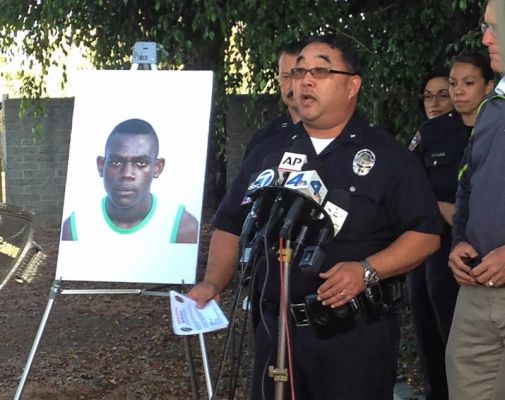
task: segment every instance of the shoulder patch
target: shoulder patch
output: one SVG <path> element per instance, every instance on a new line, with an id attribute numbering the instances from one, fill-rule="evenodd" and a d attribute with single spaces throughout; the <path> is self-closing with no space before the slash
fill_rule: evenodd
<path id="1" fill-rule="evenodd" d="M 416 150 L 415 149 L 421 141 L 421 137 L 420 130 L 419 132 L 418 130 L 412 139 L 408 147 L 408 150 L 412 151 Z"/>

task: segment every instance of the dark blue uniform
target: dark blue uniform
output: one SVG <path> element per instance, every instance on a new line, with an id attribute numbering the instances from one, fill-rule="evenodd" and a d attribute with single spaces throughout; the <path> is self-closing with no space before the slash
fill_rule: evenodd
<path id="1" fill-rule="evenodd" d="M 289 113 L 279 115 L 265 126 L 257 130 L 247 145 L 244 154 L 244 159 L 255 146 L 267 139 L 273 136 L 278 134 L 282 134 L 291 130 L 293 126 L 293 122 L 289 114 Z"/>
<path id="2" fill-rule="evenodd" d="M 440 249 L 426 260 L 424 265 L 408 274 L 409 296 L 418 350 L 424 375 L 425 396 L 427 400 L 442 400 L 448 398 L 444 355 L 459 287 L 448 265 L 448 259 L 451 247 L 451 226 L 444 220 L 444 231 L 442 236 Z M 459 114 L 454 111 L 426 122 L 421 126 L 418 143 L 410 148 L 418 154 L 424 166 L 438 201 L 454 203 L 458 182 L 458 172 L 461 159 L 468 141 L 471 128 L 464 125 Z"/>
<path id="3" fill-rule="evenodd" d="M 290 135 L 277 135 L 265 140 L 254 148 L 245 160 L 238 175 L 216 214 L 213 223 L 216 228 L 239 235 L 247 211 L 240 206 L 251 174 L 260 170 L 262 162 L 266 155 L 277 152 L 280 156 L 297 142 L 298 152 L 306 154 L 309 160 L 318 159 L 322 166 L 318 171 L 328 190 L 343 189 L 350 193 L 351 203 L 349 214 L 340 233 L 325 246 L 326 257 L 322 266 L 323 271 L 341 261 L 358 261 L 387 247 L 407 230 L 435 234 L 440 233 L 440 222 L 435 200 L 428 181 L 416 157 L 402 146 L 389 134 L 366 123 L 354 116 L 339 136 L 316 156 L 311 140 L 301 124 L 295 125 Z M 320 338 L 311 327 L 294 328 L 292 342 L 296 394 L 299 399 L 392 400 L 395 378 L 399 328 L 396 316 L 392 312 L 371 324 L 358 317 L 355 327 L 351 331 L 335 333 L 328 338 Z M 267 327 L 259 323 L 256 330 L 255 374 L 252 399 L 261 399 L 262 372 L 266 365 L 276 365 L 275 356 L 277 321 L 275 308 L 267 305 L 277 304 L 279 297 L 279 280 L 274 255 L 270 264 L 270 272 L 260 266 L 258 273 L 258 288 L 266 281 L 264 314 Z M 294 266 L 292 270 L 291 303 L 301 303 L 305 295 L 315 293 L 322 281 L 316 276 L 308 279 Z M 269 400 L 273 397 L 273 379 L 267 377 L 263 380 Z"/>

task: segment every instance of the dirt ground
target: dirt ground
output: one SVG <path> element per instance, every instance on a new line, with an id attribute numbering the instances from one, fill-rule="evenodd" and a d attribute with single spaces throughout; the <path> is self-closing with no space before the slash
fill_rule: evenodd
<path id="1" fill-rule="evenodd" d="M 198 340 L 192 336 L 188 342 L 172 333 L 168 299 L 164 297 L 140 295 L 78 295 L 60 294 L 54 302 L 23 392 L 23 400 L 103 400 L 206 399 L 207 393 Z M 0 292 L 0 400 L 13 399 L 22 373 L 47 305 L 56 267 L 58 247 L 59 227 L 34 226 L 35 238 L 49 257 L 30 283 L 19 284 L 12 278 Z M 419 382 L 408 319 L 403 325 L 402 355 L 399 365 L 399 378 L 415 385 Z M 205 335 L 209 359 L 213 367 L 213 379 L 222 354 L 225 331 Z M 63 289 L 132 288 L 152 288 L 146 285 L 118 284 L 90 282 L 63 282 Z M 192 390 L 185 343 L 190 343 L 194 356 L 198 390 Z M 206 257 L 209 234 L 208 223 L 202 229 L 199 273 Z M 239 387 L 235 400 L 244 399 L 243 390 Z M 228 390 L 221 390 L 218 399 L 228 398 Z M 226 302 L 222 305 L 225 310 L 230 307 Z M 241 364 L 248 365 L 247 356 Z"/>

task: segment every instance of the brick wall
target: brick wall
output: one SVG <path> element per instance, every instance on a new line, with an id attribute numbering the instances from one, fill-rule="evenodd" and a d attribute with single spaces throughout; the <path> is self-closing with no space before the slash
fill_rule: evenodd
<path id="1" fill-rule="evenodd" d="M 35 223 L 59 223 L 62 212 L 73 108 L 73 99 L 41 99 L 45 112 L 43 117 L 19 116 L 21 100 L 17 99 L 4 101 L 4 113 L 6 156 L 5 168 L 6 176 L 6 192 L 7 204 L 27 208 L 35 213 Z M 40 137 L 35 142 L 33 130 L 39 124 L 40 128 Z"/>

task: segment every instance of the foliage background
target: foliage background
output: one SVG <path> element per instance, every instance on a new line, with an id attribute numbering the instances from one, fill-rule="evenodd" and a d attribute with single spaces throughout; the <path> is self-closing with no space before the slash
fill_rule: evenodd
<path id="1" fill-rule="evenodd" d="M 355 42 L 362 56 L 363 84 L 359 111 L 372 123 L 385 128 L 404 141 L 411 137 L 421 119 L 417 110 L 417 97 L 421 77 L 433 67 L 447 63 L 453 56 L 465 49 L 481 49 L 478 26 L 482 12 L 482 0 L 399 0 L 394 2 L 383 0 L 285 0 L 274 2 L 263 0 L 34 0 L 27 1 L 0 0 L 0 48 L 7 53 L 21 36 L 23 50 L 29 57 L 18 75 L 23 82 L 22 93 L 29 98 L 43 97 L 47 93 L 41 75 L 47 74 L 51 65 L 59 65 L 66 77 L 67 67 L 56 54 L 65 53 L 73 44 L 90 50 L 88 55 L 96 69 L 127 69 L 130 65 L 133 44 L 137 41 L 156 41 L 164 49 L 159 68 L 212 69 L 215 73 L 215 105 L 209 157 L 210 184 L 215 188 L 217 199 L 222 193 L 225 180 L 225 154 L 227 95 L 245 91 L 255 98 L 257 94 L 274 91 L 276 87 L 276 53 L 283 44 L 317 33 L 332 32 L 346 36 Z M 251 123 L 261 124 L 260 118 L 252 118 Z M 36 64 L 41 74 L 32 73 Z"/>

